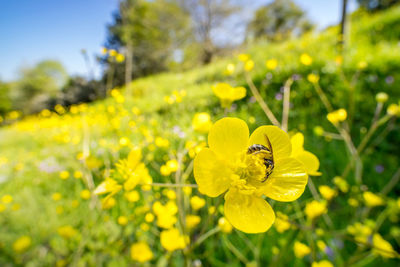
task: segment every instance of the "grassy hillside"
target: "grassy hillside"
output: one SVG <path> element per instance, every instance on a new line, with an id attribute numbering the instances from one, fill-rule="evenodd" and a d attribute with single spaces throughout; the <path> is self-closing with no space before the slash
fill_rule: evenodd
<path id="1" fill-rule="evenodd" d="M 0 265 L 57 266 L 71 265 L 84 266 L 128 266 L 138 263 L 132 259 L 131 245 L 141 240 L 149 245 L 154 257 L 147 265 L 172 266 L 201 262 L 204 266 L 242 265 L 255 266 L 275 265 L 308 266 L 315 261 L 328 260 L 336 266 L 348 264 L 397 266 L 399 262 L 398 254 L 389 252 L 386 241 L 398 253 L 400 247 L 400 230 L 397 225 L 400 211 L 399 197 L 400 187 L 394 183 L 399 166 L 400 128 L 395 116 L 389 116 L 371 135 L 367 147 L 360 156 L 363 164 L 362 182 L 356 182 L 354 168 L 345 169 L 354 156 L 348 150 L 338 130 L 327 118 L 327 111 L 315 89 L 318 84 L 330 101 L 334 110 L 342 108 L 347 109 L 347 118 L 343 126 L 356 147 L 369 135 L 377 104 L 375 97 L 378 92 L 386 92 L 390 98 L 382 106 L 381 118 L 385 117 L 387 107 L 391 104 L 400 104 L 400 48 L 399 43 L 400 7 L 375 15 L 355 14 L 352 18 L 343 57 L 336 50 L 336 27 L 279 44 L 257 43 L 240 52 L 249 54 L 256 66 L 246 74 L 237 56 L 220 60 L 208 66 L 181 73 L 166 73 L 134 81 L 131 86 L 133 94 L 127 96 L 124 89 L 110 91 L 110 97 L 102 101 L 63 108 L 57 107 L 57 112 L 43 111 L 37 115 L 24 118 L 0 129 L 0 253 Z M 241 118 L 248 123 L 251 132 L 260 125 L 272 124 L 255 101 L 244 76 L 248 74 L 280 122 L 282 117 L 283 85 L 291 77 L 294 81 L 291 87 L 288 131 L 291 136 L 300 131 L 305 135 L 305 149 L 315 154 L 319 159 L 322 176 L 310 177 L 312 183 L 298 201 L 291 203 L 269 201 L 275 210 L 287 215 L 288 228 L 281 232 L 277 225 L 264 234 L 248 235 L 236 230 L 229 234 L 217 227 L 219 218 L 223 215 L 223 197 L 210 198 L 200 194 L 196 188 L 184 190 L 166 187 L 139 185 L 134 189 L 115 194 L 112 201 L 104 201 L 105 197 L 92 194 L 96 187 L 108 177 L 119 177 L 118 161 L 126 158 L 132 149 L 140 147 L 143 161 L 154 183 L 174 183 L 178 180 L 182 183 L 196 185 L 192 172 L 194 155 L 205 143 L 208 134 L 195 131 L 191 124 L 196 113 L 207 112 L 213 122 L 225 116 Z M 169 200 L 182 205 L 185 213 L 200 216 L 201 222 L 186 233 L 191 242 L 186 248 L 168 252 L 160 242 L 159 214 L 153 222 L 150 215 L 155 213 L 153 204 L 157 201 L 165 203 Z M 226 82 L 234 86 L 244 86 L 247 90 L 246 97 L 234 103 L 230 109 L 224 110 L 211 89 L 216 82 Z M 337 193 L 331 201 L 327 200 L 327 214 L 310 221 L 304 213 L 305 206 L 313 200 L 321 198 L 320 185 L 327 185 Z M 360 242 L 360 234 L 349 226 L 372 229 L 368 236 L 379 233 L 385 242 L 372 241 Z M 373 192 L 383 199 L 384 205 L 370 206 L 364 192 Z M 295 242 L 304 243 L 312 250 L 303 257 L 299 257 Z M 206 200 L 206 206 L 196 210 L 191 200 L 194 195 Z M 169 161 L 178 162 L 178 170 L 169 169 L 170 175 L 161 169 Z M 303 54 L 310 55 L 312 62 L 306 65 L 299 60 Z M 276 68 L 266 68 L 265 60 L 277 60 Z M 235 64 L 235 71 L 229 76 L 226 72 L 226 65 Z M 319 77 L 318 83 L 309 80 L 311 72 Z M 182 208 L 179 206 L 178 220 L 181 224 Z M 343 183 L 332 178 L 343 175 Z M 204 233 L 209 233 L 210 237 L 203 242 Z M 217 208 L 215 213 L 208 212 L 211 207 Z"/>

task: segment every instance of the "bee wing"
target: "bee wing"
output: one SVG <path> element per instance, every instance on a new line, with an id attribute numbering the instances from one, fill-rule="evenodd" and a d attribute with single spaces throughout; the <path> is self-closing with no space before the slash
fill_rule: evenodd
<path id="1" fill-rule="evenodd" d="M 270 152 L 271 152 L 272 159 L 273 161 L 273 151 L 271 143 L 267 135 L 265 135 L 266 140 L 267 142 L 267 146 L 269 147 L 267 147 Z"/>

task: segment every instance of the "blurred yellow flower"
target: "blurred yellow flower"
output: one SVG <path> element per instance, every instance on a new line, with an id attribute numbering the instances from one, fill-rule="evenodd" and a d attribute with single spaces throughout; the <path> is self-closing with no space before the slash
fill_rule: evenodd
<path id="1" fill-rule="evenodd" d="M 254 64 L 255 65 L 253 60 L 247 60 L 245 63 L 244 67 L 245 71 L 249 72 L 250 71 L 254 68 Z"/>
<path id="2" fill-rule="evenodd" d="M 309 75 L 308 73 L 307 79 L 308 81 L 314 84 L 318 83 L 319 79 L 319 75 L 318 75 L 311 73 Z"/>
<path id="3" fill-rule="evenodd" d="M 117 221 L 119 225 L 124 226 L 128 224 L 128 218 L 125 216 L 119 216 L 117 220 Z"/>
<path id="4" fill-rule="evenodd" d="M 196 215 L 186 215 L 186 226 L 188 229 L 192 229 L 196 227 L 200 222 L 201 221 L 201 217 Z"/>
<path id="5" fill-rule="evenodd" d="M 107 54 L 108 51 L 107 48 L 103 47 L 101 50 L 101 54 L 103 55 Z"/>
<path id="6" fill-rule="evenodd" d="M 327 260 L 322 260 L 318 262 L 313 262 L 311 266 L 312 267 L 334 267 L 334 265 L 330 262 Z"/>
<path id="7" fill-rule="evenodd" d="M 73 175 L 74 175 L 74 178 L 78 179 L 82 178 L 83 175 L 82 172 L 78 171 L 75 171 Z"/>
<path id="8" fill-rule="evenodd" d="M 302 54 L 301 54 L 300 58 L 300 62 L 304 65 L 308 66 L 311 65 L 313 60 L 312 59 L 308 54 L 304 53 Z"/>
<path id="9" fill-rule="evenodd" d="M 224 108 L 230 108 L 233 102 L 237 100 L 239 100 L 245 97 L 246 95 L 246 88 L 242 87 L 233 87 L 230 85 L 226 83 L 216 83 L 218 84 L 212 86 L 212 89 L 214 93 L 220 100 L 221 106 Z"/>
<path id="10" fill-rule="evenodd" d="M 124 194 L 124 196 L 129 202 L 134 202 L 138 201 L 140 197 L 138 192 L 134 190 L 127 192 Z"/>
<path id="11" fill-rule="evenodd" d="M 116 50 L 112 49 L 109 50 L 109 55 L 112 57 L 118 56 L 116 55 L 118 54 Z"/>
<path id="12" fill-rule="evenodd" d="M 69 225 L 67 225 L 65 226 L 59 227 L 57 231 L 60 236 L 66 239 L 69 239 L 75 237 L 77 234 L 78 233 L 76 229 Z"/>
<path id="13" fill-rule="evenodd" d="M 327 213 L 326 203 L 324 202 L 320 202 L 316 200 L 314 200 L 306 204 L 305 211 L 306 216 L 311 220 L 322 215 L 323 214 Z"/>
<path id="14" fill-rule="evenodd" d="M 333 189 L 326 185 L 322 185 L 318 187 L 319 191 L 324 199 L 328 200 L 329 201 L 334 197 L 337 195 L 337 191 Z"/>
<path id="15" fill-rule="evenodd" d="M 157 201 L 153 204 L 152 208 L 154 213 L 157 217 L 157 226 L 167 229 L 171 228 L 177 221 L 176 214 L 178 211 L 178 209 L 175 203 L 176 202 L 170 201 L 163 205 L 159 202 Z"/>
<path id="16" fill-rule="evenodd" d="M 200 112 L 202 113 L 196 113 L 193 118 L 192 123 L 192 128 L 196 131 L 202 133 L 208 133 L 212 125 L 211 118 L 209 114 L 205 112 Z"/>
<path id="17" fill-rule="evenodd" d="M 52 194 L 52 199 L 55 201 L 59 201 L 62 197 L 63 196 L 59 193 L 57 192 Z"/>
<path id="18" fill-rule="evenodd" d="M 349 198 L 348 201 L 347 201 L 350 206 L 354 207 L 358 207 L 359 205 L 359 204 L 358 200 L 357 200 L 353 198 Z"/>
<path id="19" fill-rule="evenodd" d="M 278 61 L 275 59 L 271 59 L 267 60 L 265 64 L 267 68 L 267 69 L 272 70 L 274 70 L 278 65 Z"/>
<path id="20" fill-rule="evenodd" d="M 0 203 L 0 213 L 4 212 L 6 209 L 7 208 L 4 204 Z"/>
<path id="21" fill-rule="evenodd" d="M 125 60 L 125 56 L 122 54 L 118 53 L 116 56 L 116 61 L 120 63 L 124 61 Z"/>
<path id="22" fill-rule="evenodd" d="M 32 242 L 31 238 L 28 236 L 20 236 L 15 242 L 14 240 L 13 247 L 12 245 L 14 251 L 17 253 L 22 253 L 24 252 L 31 246 Z"/>
<path id="23" fill-rule="evenodd" d="M 153 222 L 154 220 L 154 215 L 151 213 L 147 213 L 145 216 L 145 221 L 149 223 Z"/>
<path id="24" fill-rule="evenodd" d="M 295 241 L 294 246 L 294 252 L 296 257 L 298 258 L 302 258 L 307 255 L 311 253 L 311 248 L 306 245 L 298 241 Z"/>
<path id="25" fill-rule="evenodd" d="M 238 59 L 243 62 L 247 61 L 248 59 L 249 61 L 249 55 L 247 54 L 239 54 Z"/>
<path id="26" fill-rule="evenodd" d="M 235 69 L 235 65 L 231 63 L 227 65 L 225 72 L 226 75 L 232 75 L 234 73 Z"/>
<path id="27" fill-rule="evenodd" d="M 162 231 L 160 235 L 160 241 L 162 246 L 168 251 L 174 251 L 180 249 L 184 249 L 188 243 L 186 237 L 180 234 L 179 230 L 175 228 L 170 229 Z"/>
<path id="28" fill-rule="evenodd" d="M 395 251 L 390 243 L 382 238 L 382 236 L 378 234 L 374 234 L 372 240 L 372 241 L 374 247 L 372 251 L 373 251 L 373 253 L 377 254 L 385 258 L 392 258 L 399 257 L 399 254 Z"/>
<path id="29" fill-rule="evenodd" d="M 13 201 L 13 197 L 10 195 L 9 194 L 2 196 L 2 197 L 1 199 L 4 204 L 8 204 L 12 202 Z"/>
<path id="30" fill-rule="evenodd" d="M 320 240 L 319 239 L 316 243 L 318 248 L 323 252 L 325 252 L 325 251 L 327 247 L 327 246 L 324 241 Z"/>
<path id="31" fill-rule="evenodd" d="M 59 174 L 59 177 L 64 180 L 69 178 L 70 174 L 68 171 L 64 170 L 65 171 L 61 171 Z"/>
<path id="32" fill-rule="evenodd" d="M 130 251 L 131 259 L 142 263 L 149 261 L 153 259 L 153 254 L 150 248 L 147 243 L 143 242 L 137 242 L 139 243 L 132 244 Z"/>
<path id="33" fill-rule="evenodd" d="M 385 204 L 385 202 L 382 198 L 377 195 L 371 192 L 367 191 L 363 193 L 363 198 L 367 206 L 370 207 L 381 206 Z"/>
<path id="34" fill-rule="evenodd" d="M 376 94 L 376 101 L 379 103 L 383 103 L 387 102 L 387 101 L 389 97 L 387 93 L 383 92 L 380 92 Z"/>
<path id="35" fill-rule="evenodd" d="M 339 188 L 339 190 L 343 192 L 343 193 L 347 193 L 349 189 L 349 186 L 346 180 L 339 176 L 337 176 L 333 178 L 333 181 L 335 185 Z"/>
<path id="36" fill-rule="evenodd" d="M 116 202 L 115 198 L 111 197 L 107 197 L 107 198 L 101 200 L 102 205 L 102 209 L 106 210 L 110 209 L 115 206 Z"/>
<path id="37" fill-rule="evenodd" d="M 361 69 L 365 69 L 368 65 L 369 64 L 365 61 L 360 61 L 357 65 L 358 68 Z"/>
<path id="38" fill-rule="evenodd" d="M 390 104 L 387 109 L 387 114 L 388 114 L 392 116 L 400 116 L 400 106 L 396 104 Z"/>
<path id="39" fill-rule="evenodd" d="M 204 199 L 197 196 L 193 196 L 190 200 L 190 203 L 193 210 L 198 210 L 202 208 L 205 204 L 206 203 Z"/>
<path id="40" fill-rule="evenodd" d="M 227 233 L 231 233 L 233 228 L 231 224 L 225 217 L 220 217 L 222 218 L 219 218 L 218 222 L 218 226 L 221 230 L 222 232 Z"/>
<path id="41" fill-rule="evenodd" d="M 308 151 L 304 150 L 304 136 L 303 134 L 299 132 L 292 136 L 290 140 L 291 141 L 292 149 L 291 157 L 295 158 L 296 159 L 304 165 L 305 170 L 309 175 L 314 176 L 318 176 L 322 175 L 322 173 L 318 171 L 320 164 L 319 159 L 312 153 Z"/>
<path id="42" fill-rule="evenodd" d="M 265 195 L 272 199 L 286 202 L 295 200 L 303 193 L 308 180 L 308 176 L 305 171 L 302 163 L 291 157 L 291 144 L 288 135 L 278 127 L 272 126 L 262 126 L 256 129 L 249 138 L 249 130 L 245 122 L 236 118 L 223 118 L 215 123 L 210 130 L 208 137 L 209 148 L 203 148 L 194 161 L 194 176 L 201 193 L 211 197 L 216 197 L 227 191 L 225 195 L 224 213 L 229 222 L 236 228 L 247 233 L 258 233 L 267 231 L 275 221 L 274 209 L 260 196 Z M 267 173 L 267 167 L 271 165 L 266 163 L 266 157 L 270 155 L 268 151 L 269 143 L 265 136 L 269 139 L 273 152 L 274 168 Z M 252 153 L 253 147 L 262 147 L 264 153 Z"/>
<path id="43" fill-rule="evenodd" d="M 176 172 L 178 170 L 179 166 L 178 161 L 174 159 L 172 160 L 168 160 L 166 163 L 167 168 L 169 169 L 170 173 Z"/>
<path id="44" fill-rule="evenodd" d="M 80 197 L 85 200 L 86 200 L 90 199 L 91 195 L 90 191 L 86 189 L 82 190 L 80 193 Z"/>
<path id="45" fill-rule="evenodd" d="M 274 226 L 279 233 L 282 233 L 289 229 L 290 229 L 291 225 L 289 221 L 287 220 L 289 219 L 288 216 L 279 212 L 277 212 L 276 215 L 276 219 L 274 225 Z"/>
<path id="46" fill-rule="evenodd" d="M 336 125 L 339 122 L 345 121 L 347 117 L 347 111 L 344 109 L 341 109 L 328 113 L 327 118 L 331 123 Z"/>

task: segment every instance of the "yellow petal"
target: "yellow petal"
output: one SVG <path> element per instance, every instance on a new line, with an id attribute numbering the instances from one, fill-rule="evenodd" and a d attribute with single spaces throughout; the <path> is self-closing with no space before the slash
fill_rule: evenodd
<path id="1" fill-rule="evenodd" d="M 304 135 L 301 133 L 297 133 L 289 140 L 291 141 L 292 149 L 292 156 L 294 156 L 303 151 L 304 151 L 303 144 L 304 146 Z"/>
<path id="2" fill-rule="evenodd" d="M 269 126 L 260 126 L 251 134 L 249 142 L 249 146 L 256 144 L 260 144 L 268 147 L 266 135 L 270 141 L 272 147 L 274 159 L 276 160 L 280 158 L 285 158 L 290 156 L 291 150 L 291 145 L 289 137 L 286 132 L 275 126 L 267 125 Z"/>
<path id="3" fill-rule="evenodd" d="M 318 172 L 319 167 L 320 163 L 318 159 L 315 155 L 310 152 L 306 151 L 302 151 L 295 156 L 295 158 L 303 164 L 306 172 L 310 175 L 315 176 L 319 176 L 323 173 Z"/>
<path id="4" fill-rule="evenodd" d="M 275 221 L 275 215 L 273 210 L 266 200 L 262 199 L 261 197 L 257 197 L 253 195 L 246 195 L 238 193 L 235 189 L 231 189 L 225 196 L 225 200 L 224 209 L 225 215 L 229 222 L 237 229 L 246 233 L 261 233 L 267 231 Z"/>
<path id="5" fill-rule="evenodd" d="M 197 184 L 201 193 L 211 197 L 216 197 L 221 194 L 227 190 L 230 184 L 230 176 L 232 175 L 232 171 L 228 168 L 224 166 L 223 162 L 217 159 L 216 155 L 213 151 L 208 148 L 203 148 L 196 157 L 194 161 L 194 176 Z"/>
<path id="6" fill-rule="evenodd" d="M 219 156 L 226 159 L 231 159 L 235 157 L 238 153 L 246 151 L 248 143 L 249 134 L 249 130 L 247 124 L 243 120 L 235 118 L 224 118 L 219 120 L 214 124 L 210 130 L 208 137 L 209 148 Z"/>
<path id="7" fill-rule="evenodd" d="M 293 201 L 300 197 L 303 192 L 308 181 L 308 176 L 304 169 L 304 165 L 297 160 L 293 158 L 281 158 L 283 159 L 276 160 L 274 169 L 271 175 L 267 179 L 262 189 L 263 194 L 272 199 L 285 202 Z"/>
<path id="8" fill-rule="evenodd" d="M 234 88 L 234 89 L 232 93 L 232 100 L 239 100 L 245 97 L 246 95 L 246 88 L 242 87 L 238 87 Z"/>

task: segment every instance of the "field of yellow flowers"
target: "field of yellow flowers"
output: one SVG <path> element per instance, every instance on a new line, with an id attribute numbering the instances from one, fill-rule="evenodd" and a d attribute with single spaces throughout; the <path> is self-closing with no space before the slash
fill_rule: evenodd
<path id="1" fill-rule="evenodd" d="M 400 20 L 400 8 L 395 8 L 381 15 L 357 18 L 343 52 L 335 50 L 336 28 L 280 44 L 253 44 L 246 51 L 208 66 L 182 73 L 168 73 L 133 81 L 129 96 L 124 88 L 111 89 L 107 100 L 65 107 L 58 105 L 39 114 L 21 118 L 17 110 L 0 119 L 0 143 L 0 266 L 13 266 L 290 266 L 398 266 L 400 261 L 399 137 L 400 95 L 400 48 L 398 41 L 383 37 L 389 20 Z"/>

